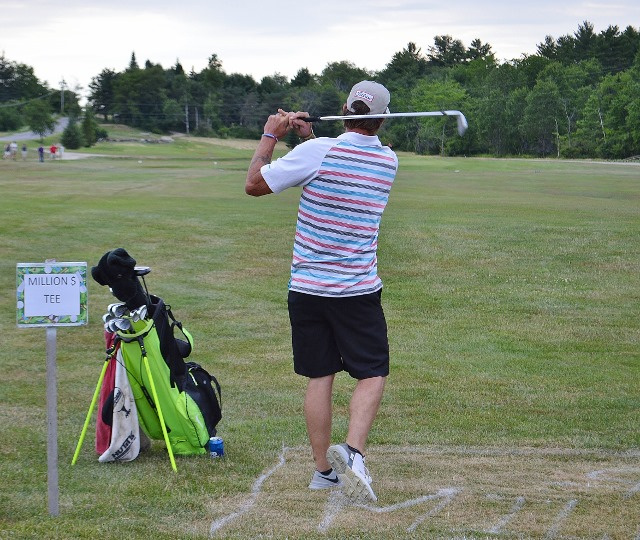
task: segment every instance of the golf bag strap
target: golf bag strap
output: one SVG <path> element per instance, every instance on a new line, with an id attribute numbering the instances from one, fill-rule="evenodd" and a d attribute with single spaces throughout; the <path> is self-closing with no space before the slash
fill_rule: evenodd
<path id="1" fill-rule="evenodd" d="M 212 375 L 211 374 L 211 379 L 215 384 L 217 390 L 220 403 L 220 407 L 222 407 L 222 402 L 221 387 L 216 377 Z"/>
<path id="2" fill-rule="evenodd" d="M 155 322 L 151 318 L 147 323 L 144 328 L 137 332 L 132 334 L 130 333 L 125 333 L 120 331 L 116 331 L 116 340 L 122 341 L 126 343 L 130 343 L 135 341 L 139 341 L 139 338 L 143 338 L 147 336 L 153 327 Z"/>
<path id="3" fill-rule="evenodd" d="M 170 305 L 165 305 L 167 313 L 172 322 L 171 327 L 172 333 L 175 327 L 177 327 L 186 339 L 189 346 L 189 354 L 193 348 L 193 339 L 190 333 L 186 331 L 183 327 L 182 323 L 175 318 L 171 310 Z M 186 358 L 189 355 L 184 355 Z"/>
<path id="4" fill-rule="evenodd" d="M 110 347 L 106 349 L 106 356 L 105 361 L 109 361 L 111 359 L 116 355 L 119 345 L 119 340 L 117 334 L 116 336 Z"/>

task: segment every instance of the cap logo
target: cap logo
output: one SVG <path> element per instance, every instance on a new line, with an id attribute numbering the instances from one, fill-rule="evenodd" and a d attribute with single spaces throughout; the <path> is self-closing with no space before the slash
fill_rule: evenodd
<path id="1" fill-rule="evenodd" d="M 354 97 L 360 98 L 371 103 L 374 99 L 374 96 L 366 92 L 361 90 L 357 90 L 354 95 L 356 96 Z"/>

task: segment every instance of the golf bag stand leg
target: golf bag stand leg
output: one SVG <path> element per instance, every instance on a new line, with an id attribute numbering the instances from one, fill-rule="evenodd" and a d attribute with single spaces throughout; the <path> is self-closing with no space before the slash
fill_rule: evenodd
<path id="1" fill-rule="evenodd" d="M 170 460 L 172 468 L 177 473 L 177 467 L 175 461 L 171 444 L 168 435 L 164 418 L 151 371 L 150 368 L 146 350 L 143 342 L 143 338 L 139 336 L 138 340 L 141 350 L 144 364 L 151 388 L 152 394 L 156 407 L 163 434 Z"/>
<path id="2" fill-rule="evenodd" d="M 72 466 L 76 464 L 88 427 L 94 409 L 96 404 L 109 362 L 113 355 L 108 354 L 104 362 L 93 396 L 81 433 L 71 464 Z"/>

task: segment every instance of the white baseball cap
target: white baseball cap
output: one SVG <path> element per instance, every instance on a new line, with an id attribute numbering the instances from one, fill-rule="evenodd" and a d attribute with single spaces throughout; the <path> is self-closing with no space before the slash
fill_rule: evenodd
<path id="1" fill-rule="evenodd" d="M 362 81 L 353 86 L 346 102 L 347 108 L 351 111 L 353 102 L 359 100 L 366 104 L 370 109 L 369 114 L 389 114 L 390 92 L 382 85 L 373 81 Z"/>

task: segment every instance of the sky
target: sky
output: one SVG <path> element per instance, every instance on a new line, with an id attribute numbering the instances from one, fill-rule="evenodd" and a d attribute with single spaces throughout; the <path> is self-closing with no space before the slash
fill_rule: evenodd
<path id="1" fill-rule="evenodd" d="M 262 77 L 277 74 L 292 78 L 302 67 L 317 75 L 331 62 L 348 61 L 370 71 L 382 70 L 395 54 L 413 42 L 426 54 L 437 35 L 449 35 L 468 46 L 476 38 L 489 44 L 500 62 L 536 53 L 536 47 L 548 34 L 555 38 L 574 33 L 585 20 L 593 23 L 596 33 L 616 24 L 622 32 L 628 25 L 640 28 L 640 2 L 636 0 L 541 0 L 522 2 L 511 0 L 460 1 L 370 0 L 361 3 L 347 0 L 239 0 L 223 2 L 215 0 L 114 0 L 97 2 L 93 0 L 0 0 L 0 52 L 7 60 L 32 66 L 36 77 L 53 88 L 60 88 L 62 82 L 86 96 L 90 81 L 104 69 L 124 71 L 134 52 L 140 67 L 148 60 L 167 69 L 180 62 L 186 72 L 203 70 L 212 54 L 216 54 L 225 72 L 251 75 L 259 82 Z"/>

